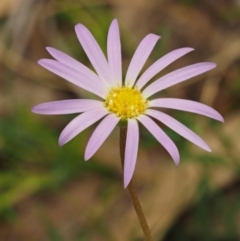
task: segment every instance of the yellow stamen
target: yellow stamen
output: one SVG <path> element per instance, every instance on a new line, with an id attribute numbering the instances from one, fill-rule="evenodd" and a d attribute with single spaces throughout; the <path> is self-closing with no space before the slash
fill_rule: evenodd
<path id="1" fill-rule="evenodd" d="M 138 89 L 134 89 L 130 87 L 126 87 L 124 86 L 120 88 L 113 88 L 109 93 L 106 98 L 105 103 L 105 107 L 111 112 L 116 114 L 116 115 L 122 119 L 134 118 L 143 113 L 147 107 L 147 105 L 148 101 L 144 99 L 141 93 Z"/>

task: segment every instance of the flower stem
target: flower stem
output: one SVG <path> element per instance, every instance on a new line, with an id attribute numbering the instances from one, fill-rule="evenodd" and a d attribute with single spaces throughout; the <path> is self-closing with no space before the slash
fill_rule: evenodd
<path id="1" fill-rule="evenodd" d="M 153 239 L 148 225 L 145 217 L 140 203 L 137 195 L 136 190 L 134 186 L 132 181 L 131 180 L 127 188 L 131 199 L 135 210 L 137 214 L 139 220 L 144 234 L 146 239 L 146 241 L 153 241 Z M 122 167 L 124 166 L 124 160 L 126 141 L 127 131 L 127 127 L 123 126 L 125 127 L 120 127 L 120 151 Z"/>

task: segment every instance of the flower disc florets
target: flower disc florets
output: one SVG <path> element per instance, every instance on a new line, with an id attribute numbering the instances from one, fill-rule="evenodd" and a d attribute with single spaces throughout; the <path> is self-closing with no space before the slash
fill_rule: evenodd
<path id="1" fill-rule="evenodd" d="M 110 112 L 114 113 L 123 120 L 129 119 L 130 118 L 134 118 L 143 113 L 147 107 L 147 103 L 148 101 L 144 99 L 140 91 L 131 87 L 130 87 L 122 86 L 124 87 L 110 89 L 111 90 L 107 96 L 105 102 L 105 106 Z"/>

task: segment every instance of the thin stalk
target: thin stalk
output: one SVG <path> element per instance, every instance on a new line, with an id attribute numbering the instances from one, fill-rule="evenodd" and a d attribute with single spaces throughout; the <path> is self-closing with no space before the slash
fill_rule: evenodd
<path id="1" fill-rule="evenodd" d="M 144 234 L 146 239 L 146 241 L 153 241 L 153 239 L 148 225 L 144 214 L 140 203 L 138 198 L 137 193 L 132 181 L 131 180 L 127 188 L 131 199 L 135 210 L 136 212 L 140 223 Z M 122 167 L 124 166 L 124 159 L 126 143 L 127 129 L 127 127 L 120 127 L 120 151 Z"/>

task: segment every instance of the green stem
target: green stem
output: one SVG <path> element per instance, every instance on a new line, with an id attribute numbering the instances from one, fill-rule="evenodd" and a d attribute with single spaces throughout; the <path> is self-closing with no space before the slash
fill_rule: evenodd
<path id="1" fill-rule="evenodd" d="M 134 186 L 132 181 L 131 180 L 127 188 L 131 199 L 135 210 L 137 214 L 139 220 L 144 234 L 146 239 L 146 241 L 153 241 L 153 239 L 148 225 L 145 217 L 140 203 L 137 195 L 136 190 Z M 124 166 L 124 159 L 126 143 L 127 129 L 127 127 L 120 127 L 120 151 L 122 167 Z"/>

